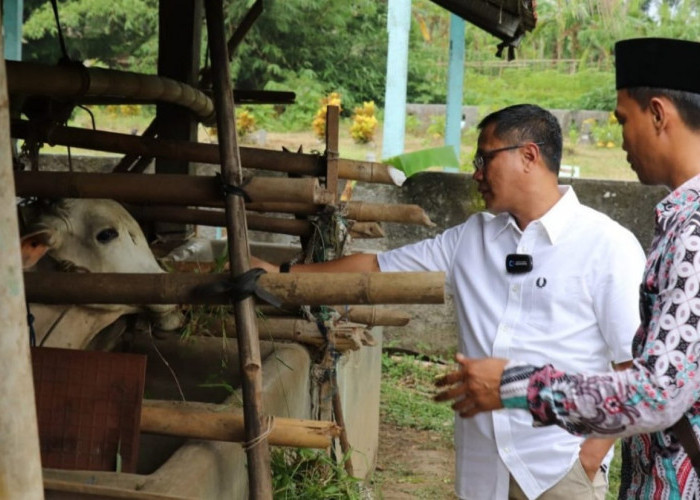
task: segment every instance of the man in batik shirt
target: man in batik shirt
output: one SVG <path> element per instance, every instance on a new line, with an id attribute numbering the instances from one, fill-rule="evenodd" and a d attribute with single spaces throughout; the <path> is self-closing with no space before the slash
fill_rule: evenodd
<path id="1" fill-rule="evenodd" d="M 666 185 L 672 192 L 656 207 L 656 230 L 640 291 L 641 324 L 633 343 L 634 365 L 626 371 L 597 375 L 564 373 L 551 366 L 537 367 L 514 360 L 492 358 L 468 359 L 458 355 L 460 370 L 445 376 L 437 385 L 451 386 L 436 396 L 437 400 L 455 400 L 453 406 L 464 418 L 503 407 L 530 411 L 536 426 L 556 424 L 575 434 L 626 437 L 623 443 L 624 476 L 619 498 L 700 498 L 700 484 L 696 471 L 679 439 L 696 441 L 700 428 L 700 188 L 700 43 L 665 39 L 633 39 L 616 43 L 617 118 L 623 128 L 623 146 L 630 164 L 643 184 Z M 679 421 L 686 424 L 686 431 L 671 427 Z"/>

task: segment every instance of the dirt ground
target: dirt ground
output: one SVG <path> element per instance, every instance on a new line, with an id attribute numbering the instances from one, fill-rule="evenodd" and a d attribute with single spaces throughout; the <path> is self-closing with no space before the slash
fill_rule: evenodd
<path id="1" fill-rule="evenodd" d="M 394 500 L 423 499 L 439 500 L 456 498 L 454 494 L 454 468 L 455 464 L 454 449 L 452 443 L 433 431 L 420 430 L 404 427 L 398 427 L 391 424 L 380 423 L 379 445 L 376 470 L 374 476 L 374 495 L 375 499 Z"/>

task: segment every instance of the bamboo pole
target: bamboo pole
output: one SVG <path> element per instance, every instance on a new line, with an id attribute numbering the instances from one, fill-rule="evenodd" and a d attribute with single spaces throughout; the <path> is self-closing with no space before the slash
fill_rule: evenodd
<path id="1" fill-rule="evenodd" d="M 326 158 L 326 170 L 325 175 L 326 189 L 333 194 L 333 201 L 329 204 L 334 204 L 339 195 L 338 190 L 338 177 L 339 145 L 339 113 L 340 111 L 338 106 L 327 106 L 326 115 L 326 128 L 325 132 L 326 150 L 325 154 Z"/>
<path id="2" fill-rule="evenodd" d="M 55 126 L 48 130 L 39 129 L 28 121 L 12 120 L 11 128 L 13 137 L 21 139 L 31 139 L 50 144 L 74 147 L 129 155 L 133 158 L 139 157 L 160 158 L 212 164 L 219 164 L 218 145 L 160 139 L 156 139 L 145 133 L 141 136 L 79 128 Z M 249 147 L 240 147 L 242 167 L 247 168 L 290 173 L 297 175 L 319 176 L 324 174 L 324 159 L 318 155 L 268 150 Z M 338 158 L 338 178 L 374 183 L 393 184 L 386 164 L 358 161 Z M 125 166 L 119 170 L 124 172 Z"/>
<path id="3" fill-rule="evenodd" d="M 378 204 L 366 202 L 350 201 L 342 205 L 341 212 L 349 219 L 360 222 L 390 222 L 421 225 L 431 227 L 435 225 L 419 205 L 411 204 Z M 249 211 L 272 213 L 292 213 L 298 215 L 311 215 L 319 213 L 324 207 L 303 203 L 273 202 L 256 202 L 245 205 Z"/>
<path id="4" fill-rule="evenodd" d="M 298 318 L 287 318 L 272 317 L 268 318 L 258 318 L 257 323 L 259 340 L 290 341 L 321 348 L 328 344 L 328 339 L 322 335 L 316 322 Z M 334 335 L 334 349 L 342 353 L 351 350 L 357 350 L 363 345 L 375 345 L 374 340 L 363 325 L 343 322 L 328 328 Z M 202 325 L 203 331 L 194 332 L 202 335 L 206 334 L 216 336 L 237 336 L 235 322 L 230 318 L 226 318 L 223 325 L 217 320 L 206 322 Z"/>
<path id="5" fill-rule="evenodd" d="M 234 413 L 224 405 L 170 401 L 144 400 L 141 413 L 141 432 L 145 433 L 177 436 L 198 439 L 240 442 L 246 441 L 245 433 L 244 416 L 239 413 Z M 330 446 L 332 438 L 339 435 L 341 429 L 332 422 L 274 417 L 268 438 L 269 444 L 279 446 L 315 448 L 325 449 Z"/>
<path id="6" fill-rule="evenodd" d="M 349 231 L 351 236 L 356 239 L 367 239 L 382 238 L 386 236 L 380 224 L 376 222 L 359 222 L 355 221 L 350 224 Z"/>
<path id="7" fill-rule="evenodd" d="M 370 326 L 404 326 L 409 323 L 411 319 L 411 315 L 401 310 L 381 308 L 370 306 L 340 306 L 336 305 L 332 307 L 342 316 L 353 322 L 361 323 Z"/>
<path id="8" fill-rule="evenodd" d="M 351 322 L 364 324 L 368 327 L 377 326 L 404 326 L 409 323 L 411 319 L 411 315 L 401 310 L 372 306 L 353 305 L 351 306 L 331 305 L 331 307 L 340 314 L 342 318 L 346 319 Z M 264 317 L 273 316 L 294 316 L 299 314 L 299 309 L 290 309 L 278 308 L 266 305 L 258 305 L 257 309 Z"/>
<path id="9" fill-rule="evenodd" d="M 273 201 L 271 202 L 255 202 L 247 204 L 246 208 L 251 211 L 273 213 L 291 213 L 299 216 L 306 215 L 312 215 L 320 213 L 325 207 L 304 203 L 294 203 Z"/>
<path id="10" fill-rule="evenodd" d="M 11 128 L 13 138 L 36 140 L 54 145 L 60 145 L 102 151 L 175 160 L 187 160 L 200 163 L 220 164 L 219 145 L 162 139 L 71 127 L 53 127 L 46 131 L 27 121 L 13 120 Z M 257 169 L 284 172 L 300 175 L 318 176 L 323 174 L 323 158 L 316 154 L 307 154 L 268 150 L 241 146 L 240 151 L 243 168 Z"/>
<path id="11" fill-rule="evenodd" d="M 42 476 L 33 382 L 29 348 L 26 309 L 23 297 L 23 289 L 21 259 L 17 236 L 19 232 L 15 196 L 10 188 L 13 176 L 9 127 L 9 111 L 3 42 L 0 35 L 0 187 L 0 268 L 0 278 L 3 285 L 0 289 L 0 363 L 3 371 L 0 380 L 0 400 L 4 406 L 0 416 L 0 441 L 2 448 L 0 455 L 0 498 L 42 498 Z M 2 26 L 2 13 L 0 8 L 0 26 Z"/>
<path id="12" fill-rule="evenodd" d="M 178 174 L 159 174 L 155 175 L 120 173 L 107 174 L 78 172 L 37 172 L 26 171 L 15 173 L 15 187 L 17 196 L 36 196 L 44 198 L 64 197 L 69 198 L 108 198 L 122 202 L 148 205 L 153 204 L 220 206 L 224 204 L 222 197 L 221 184 L 214 176 L 193 176 Z M 332 199 L 330 194 L 323 189 L 315 178 L 300 178 L 290 179 L 274 177 L 253 177 L 243 188 L 251 200 L 262 202 L 269 200 L 285 199 L 298 202 L 327 203 Z"/>
<path id="13" fill-rule="evenodd" d="M 338 176 L 343 179 L 355 180 L 363 182 L 386 184 L 394 184 L 389 173 L 389 166 L 386 164 L 372 162 L 360 161 L 344 159 L 340 159 L 338 166 Z"/>
<path id="14" fill-rule="evenodd" d="M 202 92 L 188 85 L 170 78 L 99 68 L 90 68 L 74 65 L 61 65 L 55 66 L 36 63 L 7 61 L 8 90 L 10 94 L 31 95 L 46 95 L 54 97 L 77 98 L 84 96 L 119 96 L 127 98 L 134 97 L 152 102 L 160 101 L 178 105 L 188 108 L 204 123 L 213 123 L 215 110 L 212 101 Z"/>
<path id="15" fill-rule="evenodd" d="M 230 296 L 223 292 L 210 292 L 210 287 L 227 282 L 226 274 L 170 273 L 147 274 L 143 273 L 72 273 L 56 272 L 38 273 L 23 273 L 27 300 L 31 302 L 55 304 L 230 304 Z M 439 272 L 381 273 L 302 273 L 264 274 L 257 280 L 260 286 L 282 300 L 284 306 L 343 304 L 411 304 L 415 303 L 436 304 L 444 302 L 444 273 Z"/>
<path id="16" fill-rule="evenodd" d="M 358 201 L 351 201 L 346 203 L 344 208 L 347 218 L 359 221 L 380 221 L 416 224 L 431 227 L 435 226 L 423 209 L 418 205 L 381 204 L 369 203 Z"/>
<path id="17" fill-rule="evenodd" d="M 272 499 L 272 486 L 269 445 L 262 420 L 262 366 L 258 340 L 253 297 L 234 302 L 234 306 L 238 336 L 245 422 L 245 431 L 249 486 L 249 499 Z M 212 65 L 212 79 L 216 104 L 222 178 L 227 184 L 240 186 L 243 178 L 235 126 L 235 110 L 230 79 L 224 24 L 223 0 L 205 0 L 205 9 Z M 227 231 L 231 278 L 235 278 L 250 269 L 250 259 L 244 201 L 241 197 L 228 195 L 226 199 Z"/>
<path id="18" fill-rule="evenodd" d="M 206 210 L 181 207 L 161 206 L 148 207 L 132 205 L 126 208 L 139 221 L 149 221 L 169 222 L 221 227 L 226 225 L 225 212 L 218 210 Z M 253 230 L 297 236 L 308 236 L 312 234 L 313 228 L 310 222 L 304 220 L 273 217 L 268 217 L 255 213 L 247 212 L 246 217 L 249 230 Z"/>
<path id="19" fill-rule="evenodd" d="M 390 222 L 421 225 L 431 227 L 435 225 L 419 205 L 411 204 L 379 204 L 356 201 L 345 202 L 340 211 L 349 219 L 361 222 Z M 270 202 L 255 202 L 247 205 L 248 210 L 259 212 L 275 213 L 292 213 L 298 215 L 312 215 L 320 212 L 324 207 L 303 203 L 278 202 L 272 201 Z"/>
<path id="20" fill-rule="evenodd" d="M 332 404 L 335 421 L 341 430 L 340 434 L 338 437 L 344 460 L 344 467 L 349 476 L 354 477 L 354 470 L 352 462 L 352 456 L 351 452 L 352 448 L 349 442 L 347 435 L 344 417 L 337 379 L 337 371 L 334 369 L 333 380 L 333 395 Z"/>

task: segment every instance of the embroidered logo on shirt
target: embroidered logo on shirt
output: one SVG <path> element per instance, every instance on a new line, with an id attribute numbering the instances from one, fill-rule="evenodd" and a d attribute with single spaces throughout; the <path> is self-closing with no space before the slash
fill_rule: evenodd
<path id="1" fill-rule="evenodd" d="M 545 287 L 547 283 L 547 279 L 543 277 L 539 277 L 536 281 L 536 286 L 539 288 L 543 288 Z"/>

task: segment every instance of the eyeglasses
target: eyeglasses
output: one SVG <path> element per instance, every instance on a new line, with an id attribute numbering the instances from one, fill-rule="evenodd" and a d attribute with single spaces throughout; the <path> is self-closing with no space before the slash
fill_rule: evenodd
<path id="1" fill-rule="evenodd" d="M 517 149 L 521 148 L 530 144 L 534 144 L 538 146 L 544 145 L 546 142 L 537 142 L 535 143 L 527 143 L 508 146 L 478 153 L 474 157 L 472 163 L 475 169 L 475 172 L 482 171 L 485 169 L 487 162 L 494 158 L 498 153 L 505 151 Z"/>

